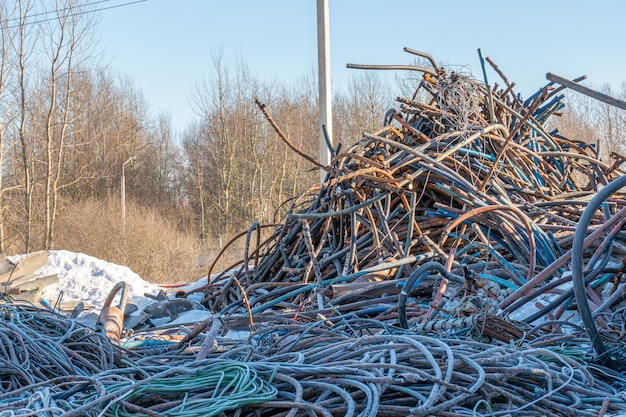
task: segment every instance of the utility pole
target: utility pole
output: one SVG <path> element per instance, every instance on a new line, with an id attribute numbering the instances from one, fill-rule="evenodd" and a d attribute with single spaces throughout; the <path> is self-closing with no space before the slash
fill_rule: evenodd
<path id="1" fill-rule="evenodd" d="M 328 0 L 317 0 L 317 21 L 318 43 L 318 72 L 320 120 L 320 135 L 319 139 L 320 153 L 320 163 L 325 166 L 329 166 L 331 159 L 331 151 L 327 142 L 332 146 L 332 112 L 331 103 L 332 99 L 331 90 L 330 51 L 329 20 Z M 323 185 L 326 174 L 325 170 L 320 170 L 320 180 Z"/>

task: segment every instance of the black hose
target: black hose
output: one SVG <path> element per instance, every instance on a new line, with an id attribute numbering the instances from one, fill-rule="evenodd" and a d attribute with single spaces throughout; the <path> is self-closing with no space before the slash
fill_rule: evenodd
<path id="1" fill-rule="evenodd" d="M 597 209 L 601 207 L 603 203 L 617 191 L 626 185 L 626 174 L 608 184 L 597 193 L 584 210 L 579 220 L 574 236 L 572 246 L 572 278 L 577 307 L 586 331 L 596 353 L 600 358 L 603 365 L 612 368 L 613 362 L 611 358 L 607 355 L 607 350 L 600 337 L 588 303 L 583 274 L 583 247 L 588 227 Z"/>
<path id="2" fill-rule="evenodd" d="M 463 279 L 452 273 L 446 270 L 444 266 L 437 262 L 433 261 L 427 262 L 414 271 L 413 271 L 403 286 L 398 299 L 398 317 L 400 326 L 405 329 L 408 327 L 406 312 L 406 302 L 409 294 L 413 286 L 421 281 L 431 270 L 435 270 L 438 272 L 450 281 L 457 282 L 463 282 Z"/>

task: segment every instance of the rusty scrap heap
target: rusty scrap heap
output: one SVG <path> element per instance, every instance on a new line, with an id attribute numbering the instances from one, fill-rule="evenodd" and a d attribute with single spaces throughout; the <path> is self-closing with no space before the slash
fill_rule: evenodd
<path id="1" fill-rule="evenodd" d="M 245 258 L 237 265 L 213 277 L 206 287 L 204 304 L 213 311 L 228 314 L 247 310 L 253 315 L 271 310 L 306 318 L 337 317 L 347 313 L 375 317 L 378 313 L 404 327 L 425 328 L 434 320 L 454 320 L 480 314 L 486 332 L 492 316 L 497 323 L 515 316 L 519 334 L 541 318 L 567 319 L 575 309 L 572 256 L 577 229 L 586 229 L 581 253 L 589 300 L 597 314 L 607 314 L 619 297 L 608 298 L 620 287 L 619 268 L 624 254 L 622 209 L 624 202 L 617 188 L 597 205 L 590 203 L 600 190 L 621 179 L 620 158 L 610 163 L 601 162 L 594 144 L 568 139 L 548 129 L 548 119 L 562 108 L 563 88 L 550 84 L 525 101 L 520 98 L 499 70 L 506 88 L 491 88 L 467 75 L 447 71 L 431 60 L 433 69 L 414 67 L 425 74 L 413 98 L 397 98 L 398 109 L 389 110 L 379 131 L 365 134 L 354 146 L 336 154 L 323 187 L 297 200 L 284 223 L 267 239 L 250 251 L 251 241 L 261 226 L 254 224 L 248 232 Z M 539 312 L 519 311 L 530 304 L 539 306 Z M 586 209 L 589 215 L 586 224 L 579 223 Z"/>
<path id="2" fill-rule="evenodd" d="M 607 163 L 600 159 L 596 145 L 564 137 L 550 127 L 550 118 L 561 111 L 564 87 L 552 82 L 525 101 L 513 91 L 514 86 L 488 57 L 487 61 L 505 83 L 491 87 L 469 75 L 447 71 L 426 54 L 405 49 L 428 59 L 431 67 L 401 67 L 422 72 L 423 78 L 412 98 L 397 97 L 397 108 L 387 112 L 380 130 L 366 133 L 354 146 L 335 153 L 324 184 L 296 200 L 284 223 L 261 243 L 259 225 L 255 223 L 247 232 L 245 257 L 233 267 L 215 275 L 201 291 L 205 293 L 204 305 L 225 317 L 248 316 L 250 328 L 278 320 L 301 326 L 322 322 L 331 329 L 356 320 L 359 336 L 369 327 L 385 333 L 419 335 L 508 344 L 512 342 L 532 348 L 556 343 L 564 351 L 568 345 L 585 358 L 585 366 L 603 367 L 617 373 L 622 370 L 623 307 L 624 227 L 626 209 L 621 187 L 626 184 L 621 156 L 613 153 Z M 329 343 L 320 337 L 317 341 L 321 349 Z M 352 66 L 356 68 L 377 69 L 373 66 Z M 309 345 L 315 340 L 301 335 Z"/>
<path id="3" fill-rule="evenodd" d="M 198 299 L 213 313 L 203 323 L 142 330 L 114 345 L 102 334 L 88 331 L 45 312 L 4 307 L 0 311 L 0 346 L 8 357 L 0 386 L 0 416 L 26 414 L 77 416 L 369 416 L 585 416 L 626 415 L 623 338 L 626 334 L 624 290 L 626 201 L 621 189 L 626 184 L 621 155 L 602 163 L 595 145 L 563 137 L 548 125 L 551 117 L 561 110 L 563 85 L 550 84 L 525 101 L 513 91 L 513 84 L 487 59 L 504 83 L 501 88 L 440 67 L 429 55 L 407 49 L 425 59 L 424 67 L 400 67 L 421 72 L 421 82 L 412 97 L 397 98 L 397 108 L 387 111 L 380 130 L 366 133 L 350 148 L 336 151 L 324 183 L 296 199 L 280 227 L 254 224 L 238 238 L 247 240 L 241 261 L 221 272 L 209 271 L 209 283 L 179 296 Z M 288 141 L 259 100 L 258 104 L 283 139 Z M 228 337 L 232 331 L 245 331 L 244 337 Z M 51 337 L 40 337 L 42 326 Z"/>

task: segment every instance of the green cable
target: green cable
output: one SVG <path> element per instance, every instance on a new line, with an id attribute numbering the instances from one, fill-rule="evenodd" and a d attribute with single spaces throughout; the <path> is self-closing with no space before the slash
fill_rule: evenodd
<path id="1" fill-rule="evenodd" d="M 169 397 L 170 403 L 160 404 L 166 407 L 158 411 L 170 416 L 187 417 L 215 416 L 227 410 L 235 410 L 251 404 L 258 404 L 275 399 L 279 390 L 271 384 L 276 370 L 262 372 L 244 363 L 232 361 L 221 361 L 217 362 L 205 362 L 197 369 L 182 367 L 176 374 L 153 380 L 145 384 L 140 381 L 117 383 L 106 387 L 109 394 L 119 391 L 125 392 L 104 407 L 110 407 L 102 415 L 114 417 L 133 417 L 137 415 L 136 411 L 126 409 L 123 404 L 118 403 L 122 399 L 128 403 L 139 400 L 143 404 L 150 401 L 151 395 L 156 398 Z M 87 400 L 97 400 L 93 395 Z M 128 390 L 129 385 L 136 385 Z"/>
<path id="2" fill-rule="evenodd" d="M 478 409 L 480 405 L 483 405 L 490 416 L 495 417 L 495 415 L 491 407 L 487 401 L 483 399 L 482 399 L 477 402 L 473 408 L 473 416 L 478 416 Z"/>

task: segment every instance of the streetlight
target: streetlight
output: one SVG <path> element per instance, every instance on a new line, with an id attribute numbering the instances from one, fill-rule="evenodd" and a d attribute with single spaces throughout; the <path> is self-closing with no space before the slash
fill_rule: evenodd
<path id="1" fill-rule="evenodd" d="M 121 183 L 120 187 L 121 193 L 121 208 L 122 228 L 124 235 L 125 233 L 125 219 L 126 215 L 125 210 L 125 165 L 130 162 L 136 159 L 136 157 L 134 156 L 129 158 L 123 163 L 122 168 Z"/>

